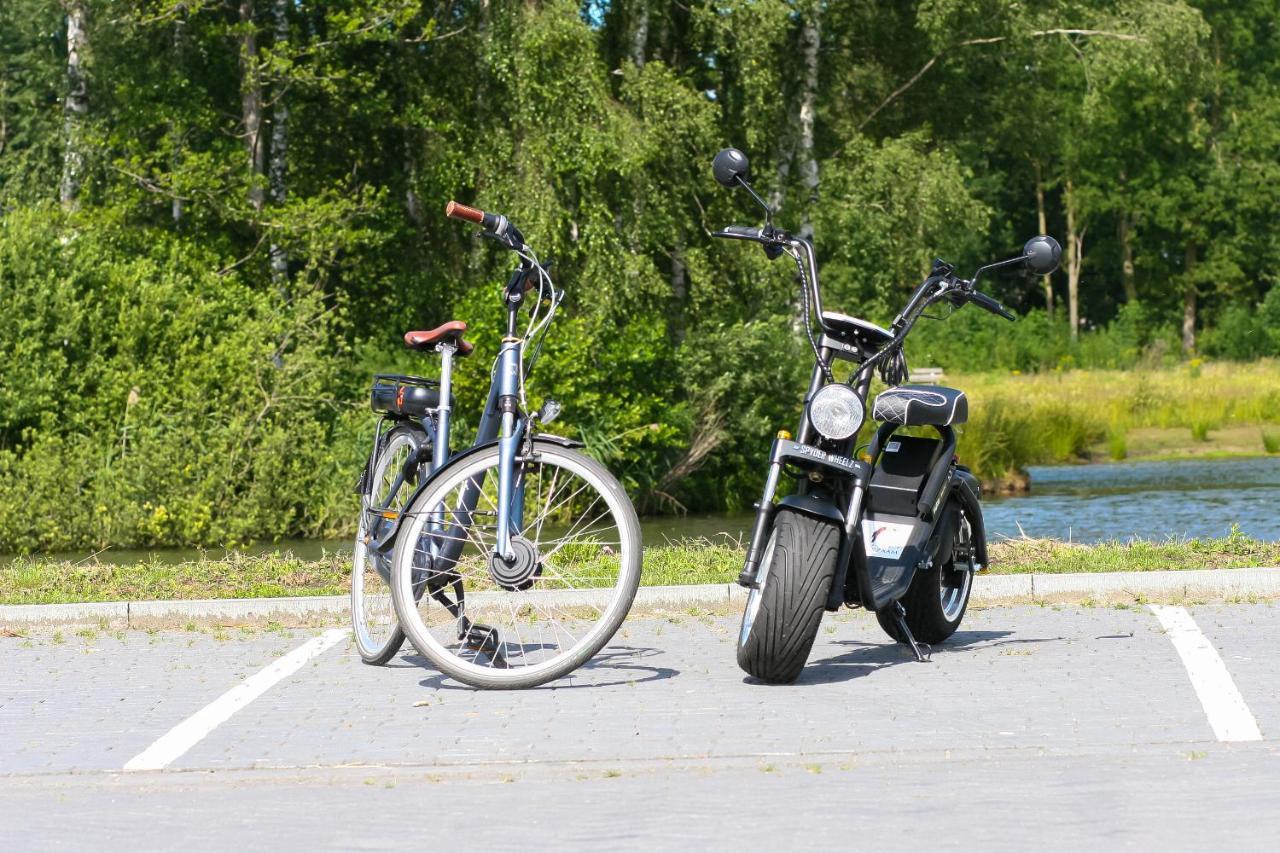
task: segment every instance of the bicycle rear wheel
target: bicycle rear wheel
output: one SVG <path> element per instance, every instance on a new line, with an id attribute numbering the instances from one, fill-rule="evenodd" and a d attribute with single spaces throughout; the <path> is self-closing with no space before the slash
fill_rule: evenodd
<path id="1" fill-rule="evenodd" d="M 516 462 L 518 518 L 513 518 L 512 561 L 496 556 L 499 455 L 497 446 L 482 450 L 441 471 L 408 508 L 393 554 L 392 595 L 402 627 L 415 647 L 446 675 L 478 688 L 521 688 L 535 686 L 563 676 L 589 660 L 612 637 L 630 609 L 640 579 L 641 545 L 638 518 L 622 487 L 603 465 L 578 452 L 547 443 L 535 443 L 533 455 Z"/>
<path id="2" fill-rule="evenodd" d="M 351 581 L 351 617 L 356 646 L 362 660 L 371 665 L 383 665 L 392 659 L 402 646 L 404 635 L 396 618 L 389 585 L 391 561 L 390 555 L 377 553 L 370 545 L 382 526 L 392 522 L 378 513 L 384 511 L 399 513 L 407 501 L 413 487 L 403 476 L 405 464 L 428 439 L 421 430 L 405 425 L 394 427 L 384 438 L 372 464 L 365 491 L 361 496 L 360 520 L 354 545 Z"/>

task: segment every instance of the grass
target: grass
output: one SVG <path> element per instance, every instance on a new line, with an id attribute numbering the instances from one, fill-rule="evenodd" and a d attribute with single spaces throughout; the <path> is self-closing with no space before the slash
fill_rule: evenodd
<path id="1" fill-rule="evenodd" d="M 998 488 L 1018 484 L 1027 465 L 1188 454 L 1203 456 L 1215 452 L 1237 455 L 1280 452 L 1280 431 L 1268 427 L 1280 424 L 1280 362 L 1273 359 L 1247 364 L 1219 363 L 1187 365 L 1161 370 L 1109 371 L 1067 370 L 1025 375 L 1013 374 L 948 375 L 946 383 L 965 390 L 970 398 L 970 422 L 961 429 L 959 456 L 986 482 Z M 1149 452 L 1144 442 L 1157 436 L 1158 447 Z"/>
<path id="2" fill-rule="evenodd" d="M 1280 453 L 1280 431 L 1275 431 L 1263 429 L 1261 432 L 1261 438 L 1266 453 L 1271 454 Z"/>
<path id="3" fill-rule="evenodd" d="M 345 556 L 338 554 L 316 561 L 301 561 L 288 554 L 271 555 L 167 564 L 156 561 L 125 565 L 67 562 L 24 557 L 0 568 L 0 604 L 32 604 L 124 600 L 273 597 L 347 594 L 349 565 Z M 1088 546 L 1052 540 L 1015 539 L 990 546 L 993 574 L 1134 571 L 1165 569 L 1213 569 L 1280 565 L 1280 543 L 1260 542 L 1237 532 L 1227 537 L 1212 539 L 1114 542 Z M 695 540 L 645 549 L 643 585 L 673 585 L 732 582 L 740 571 L 743 552 L 737 543 Z"/>

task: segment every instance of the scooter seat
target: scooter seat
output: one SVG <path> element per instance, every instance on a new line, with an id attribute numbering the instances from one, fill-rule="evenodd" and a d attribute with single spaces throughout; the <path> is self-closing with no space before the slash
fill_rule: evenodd
<path id="1" fill-rule="evenodd" d="M 967 398 L 963 391 L 942 386 L 924 385 L 906 385 L 888 389 L 877 396 L 872 409 L 872 417 L 879 421 L 907 426 L 944 426 L 966 423 L 968 411 Z"/>

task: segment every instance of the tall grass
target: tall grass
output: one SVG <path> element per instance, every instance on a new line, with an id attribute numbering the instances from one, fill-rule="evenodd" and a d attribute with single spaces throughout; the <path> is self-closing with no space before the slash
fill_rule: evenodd
<path id="1" fill-rule="evenodd" d="M 962 430 L 959 455 L 984 480 L 999 481 L 1034 464 L 1063 463 L 1087 457 L 1090 447 L 1105 440 L 1110 457 L 1118 459 L 1128 455 L 1127 433 L 1137 428 L 1154 427 L 1189 429 L 1196 441 L 1207 441 L 1211 431 L 1233 424 L 1280 424 L 1280 361 L 1264 360 L 1252 364 L 1210 363 L 1156 370 L 1126 371 L 1052 371 L 1033 375 L 1003 374 L 951 375 L 946 382 L 966 391 L 970 398 L 970 421 Z M 1280 452 L 1280 432 L 1262 430 L 1267 452 Z"/>
<path id="2" fill-rule="evenodd" d="M 1108 445 L 1108 452 L 1111 459 L 1118 461 L 1125 459 L 1128 453 L 1126 430 L 1123 424 L 1113 423 L 1109 428 L 1107 437 Z"/>
<path id="3" fill-rule="evenodd" d="M 1280 453 L 1280 431 L 1273 431 L 1264 429 L 1261 432 L 1262 441 L 1265 449 L 1268 454 Z"/>

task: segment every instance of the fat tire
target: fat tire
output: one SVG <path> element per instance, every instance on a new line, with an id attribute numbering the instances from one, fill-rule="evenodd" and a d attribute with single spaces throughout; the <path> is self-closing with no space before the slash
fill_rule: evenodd
<path id="1" fill-rule="evenodd" d="M 405 635 L 398 623 L 381 646 L 367 646 L 361 642 L 359 630 L 355 626 L 356 614 L 362 611 L 362 605 L 358 598 L 358 591 L 354 581 L 354 571 L 363 571 L 359 563 L 364 559 L 360 539 L 363 534 L 363 519 L 358 525 L 357 540 L 353 554 L 353 574 L 350 600 L 353 624 L 354 644 L 363 663 L 374 666 L 384 666 L 397 655 L 405 640 Z M 402 424 L 394 428 L 384 435 L 374 458 L 369 460 L 368 489 L 373 489 L 378 458 L 398 435 L 408 434 L 415 449 L 428 441 L 426 433 L 420 429 Z"/>
<path id="2" fill-rule="evenodd" d="M 816 637 L 834 576 L 839 549 L 840 531 L 834 524 L 783 508 L 777 511 L 771 535 L 775 539 L 758 611 L 747 635 L 740 640 L 737 652 L 738 665 L 749 675 L 767 683 L 786 684 L 794 682 L 803 670 Z"/>
<path id="3" fill-rule="evenodd" d="M 952 552 L 945 564 L 935 561 L 935 565 L 926 571 L 917 571 L 901 602 L 905 610 L 905 621 L 916 641 L 932 645 L 941 643 L 950 638 L 959 627 L 965 615 L 972 592 L 971 583 L 959 613 L 953 621 L 947 619 L 943 611 L 941 599 L 942 571 L 952 572 L 955 560 L 955 539 L 950 546 Z M 876 613 L 877 620 L 883 630 L 894 640 L 905 643 L 906 637 L 902 636 L 894 617 L 894 608 L 890 606 Z M 958 511 L 963 515 L 965 511 L 961 506 Z"/>

